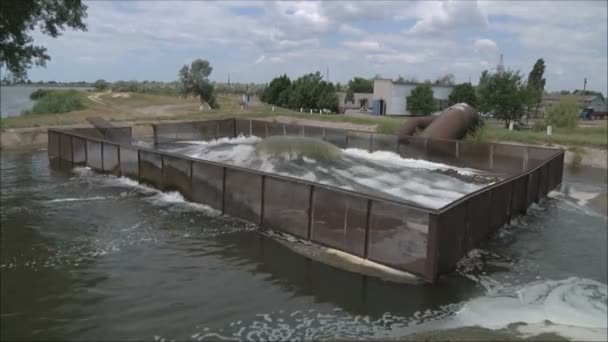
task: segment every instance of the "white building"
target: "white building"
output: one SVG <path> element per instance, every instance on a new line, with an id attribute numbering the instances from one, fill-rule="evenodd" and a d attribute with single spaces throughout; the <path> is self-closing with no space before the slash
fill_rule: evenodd
<path id="1" fill-rule="evenodd" d="M 373 104 L 373 112 L 378 115 L 412 115 L 409 111 L 406 98 L 410 95 L 411 91 L 422 83 L 393 82 L 391 79 L 374 79 Z M 438 110 L 442 110 L 448 107 L 448 98 L 454 87 L 453 85 L 443 85 L 431 84 L 434 98 L 437 100 Z"/>

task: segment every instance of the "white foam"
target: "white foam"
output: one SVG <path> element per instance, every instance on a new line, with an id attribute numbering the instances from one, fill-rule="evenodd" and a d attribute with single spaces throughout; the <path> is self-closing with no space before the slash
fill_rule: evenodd
<path id="1" fill-rule="evenodd" d="M 514 323 L 527 323 L 521 332 L 531 335 L 546 332 L 553 332 L 559 334 L 563 334 L 567 327 L 576 327 L 579 334 L 583 333 L 595 340 L 607 340 L 607 285 L 593 280 L 573 277 L 567 279 L 555 281 L 551 280 L 533 283 L 519 288 L 505 288 L 501 290 L 501 294 L 476 298 L 465 303 L 449 323 L 450 327 L 472 326 L 476 325 L 491 329 L 503 329 Z"/>
<path id="2" fill-rule="evenodd" d="M 410 168 L 432 170 L 445 170 L 449 169 L 457 172 L 462 175 L 474 175 L 478 173 L 478 171 L 467 168 L 461 168 L 419 159 L 405 158 L 400 157 L 398 154 L 388 151 L 381 151 L 369 152 L 365 150 L 353 148 L 350 148 L 343 150 L 346 155 L 377 161 L 391 165 L 404 168 Z"/>
<path id="3" fill-rule="evenodd" d="M 84 201 L 88 201 L 105 200 L 110 198 L 111 197 L 96 196 L 94 197 L 74 198 L 64 198 L 49 200 L 45 202 L 48 203 L 54 203 L 69 202 Z"/>

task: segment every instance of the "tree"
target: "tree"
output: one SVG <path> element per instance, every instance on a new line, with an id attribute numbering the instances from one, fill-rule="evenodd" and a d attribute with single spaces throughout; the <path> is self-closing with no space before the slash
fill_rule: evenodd
<path id="1" fill-rule="evenodd" d="M 59 36 L 66 26 L 78 30 L 86 31 L 86 26 L 82 21 L 86 16 L 87 5 L 82 4 L 80 0 L 57 0 L 49 1 L 27 0 L 2 0 L 0 19 L 0 66 L 9 71 L 13 79 L 17 81 L 23 81 L 27 79 L 27 71 L 33 64 L 44 67 L 50 58 L 45 47 L 33 44 L 32 31 L 38 27 L 43 34 L 53 37 Z"/>
<path id="2" fill-rule="evenodd" d="M 286 103 L 280 103 L 279 99 L 281 94 L 288 88 L 291 86 L 291 81 L 286 74 L 279 77 L 274 78 L 266 88 L 262 96 L 262 101 L 271 104 L 279 105 L 283 105 Z"/>
<path id="3" fill-rule="evenodd" d="M 545 69 L 545 64 L 542 58 L 536 61 L 531 72 L 529 73 L 528 77 L 526 99 L 527 108 L 529 113 L 531 108 L 534 108 L 534 113 L 537 114 L 538 112 L 538 108 L 541 102 L 544 89 L 546 81 L 543 76 Z"/>
<path id="4" fill-rule="evenodd" d="M 354 77 L 353 79 L 348 82 L 348 88 L 354 93 L 373 93 L 373 80 L 366 79 L 361 77 Z"/>
<path id="5" fill-rule="evenodd" d="M 477 96 L 475 88 L 469 83 L 463 83 L 454 87 L 454 88 L 448 98 L 449 106 L 462 102 L 466 103 L 472 107 L 477 108 Z"/>
<path id="6" fill-rule="evenodd" d="M 98 80 L 94 82 L 93 86 L 94 86 L 96 90 L 102 90 L 106 89 L 109 85 L 109 83 L 102 79 L 98 79 Z"/>
<path id="7" fill-rule="evenodd" d="M 523 115 L 525 99 L 526 87 L 519 72 L 507 71 L 490 74 L 487 70 L 482 73 L 478 88 L 478 109 L 484 113 L 493 112 L 496 118 L 506 121 L 505 125 L 507 128 L 511 120 L 518 120 Z"/>
<path id="8" fill-rule="evenodd" d="M 188 65 L 184 65 L 179 72 L 179 77 L 183 92 L 186 94 L 192 94 L 199 96 L 201 104 L 207 103 L 211 108 L 218 108 L 214 94 L 214 87 L 210 82 L 208 78 L 212 71 L 212 68 L 207 60 L 197 59 L 191 63 L 190 68 Z"/>
<path id="9" fill-rule="evenodd" d="M 441 85 L 454 85 L 456 81 L 455 82 L 455 77 L 453 74 L 449 73 L 447 74 L 446 74 L 437 78 L 434 82 L 434 84 Z"/>
<path id="10" fill-rule="evenodd" d="M 565 128 L 575 128 L 578 123 L 579 111 L 578 104 L 574 97 L 561 99 L 560 102 L 551 108 L 547 114 L 545 121 L 547 125 L 551 125 L 556 127 Z"/>
<path id="11" fill-rule="evenodd" d="M 422 84 L 413 89 L 407 98 L 407 102 L 410 110 L 413 114 L 418 115 L 427 115 L 431 114 L 435 106 L 433 96 L 433 92 L 432 88 L 430 84 Z"/>

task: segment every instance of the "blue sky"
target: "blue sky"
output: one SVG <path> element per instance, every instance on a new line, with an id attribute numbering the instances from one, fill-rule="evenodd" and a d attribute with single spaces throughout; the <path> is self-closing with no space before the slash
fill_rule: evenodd
<path id="1" fill-rule="evenodd" d="M 346 82 L 354 76 L 414 77 L 420 80 L 433 79 L 450 72 L 461 82 L 470 79 L 476 83 L 482 70 L 495 67 L 502 52 L 506 67 L 527 74 L 538 57 L 546 59 L 547 90 L 581 88 L 585 76 L 588 80 L 588 88 L 608 93 L 607 1 L 386 1 L 329 1 L 323 2 L 281 1 L 95 1 L 88 3 L 87 32 L 67 31 L 56 40 L 34 32 L 35 41 L 47 47 L 52 58 L 46 68 L 34 68 L 30 73 L 31 80 L 89 81 L 101 78 L 111 81 L 130 79 L 168 81 L 175 80 L 180 66 L 196 58 L 208 59 L 214 68 L 211 79 L 224 82 L 230 73 L 231 81 L 246 82 L 268 82 L 275 76 L 286 73 L 293 78 L 308 72 L 330 70 L 330 81 Z"/>

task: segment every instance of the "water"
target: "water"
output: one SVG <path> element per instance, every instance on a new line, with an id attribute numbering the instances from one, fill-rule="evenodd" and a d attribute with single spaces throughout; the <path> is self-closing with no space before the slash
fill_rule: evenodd
<path id="1" fill-rule="evenodd" d="M 419 331 L 477 325 L 498 329 L 518 320 L 526 322 L 514 335 L 554 330 L 565 336 L 606 340 L 607 217 L 582 203 L 578 194 L 607 192 L 606 180 L 595 176 L 566 174 L 567 193 L 557 193 L 530 209 L 529 215 L 518 219 L 464 259 L 454 273 L 442 277 L 437 285 L 398 285 L 338 270 L 303 258 L 256 231 L 252 225 L 222 216 L 204 206 L 184 202 L 178 194 L 165 194 L 137 185 L 133 181 L 95 174 L 82 168 L 70 174 L 49 170 L 46 151 L 30 153 L 1 153 L 1 255 L 0 262 L 2 339 L 99 340 L 156 339 L 261 340 L 392 337 Z"/>
<path id="2" fill-rule="evenodd" d="M 0 89 L 0 117 L 4 118 L 5 117 L 19 116 L 23 111 L 31 109 L 35 103 L 30 98 L 31 93 L 38 89 L 71 89 L 88 90 L 93 88 L 80 87 L 72 88 L 61 87 L 61 88 L 54 87 L 34 86 L 2 86 Z"/>
<path id="3" fill-rule="evenodd" d="M 269 154 L 257 150 L 256 145 L 263 140 L 255 136 L 247 137 L 242 136 L 235 138 L 225 138 L 209 141 L 186 141 L 169 144 L 160 148 L 171 152 L 211 161 L 224 163 L 334 186 L 387 198 L 410 202 L 434 209 L 440 208 L 496 180 L 496 177 L 490 177 L 483 171 L 450 166 L 423 160 L 400 158 L 397 154 L 386 151 L 378 151 L 371 153 L 365 150 L 353 148 L 338 151 L 338 157 L 327 160 L 316 158 L 313 153 L 298 150 L 297 142 L 293 144 L 291 152 Z M 284 145 L 291 142 L 285 138 L 278 142 Z"/>

